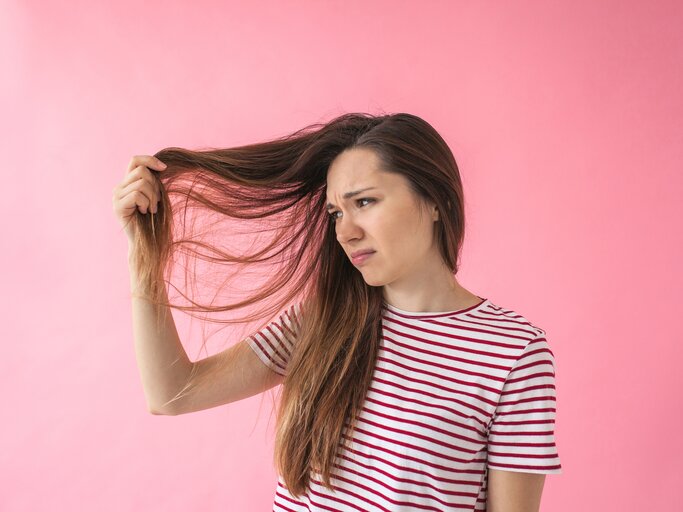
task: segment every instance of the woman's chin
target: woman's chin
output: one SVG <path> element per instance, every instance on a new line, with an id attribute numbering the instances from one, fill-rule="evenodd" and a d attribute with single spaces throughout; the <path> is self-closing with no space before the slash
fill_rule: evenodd
<path id="1" fill-rule="evenodd" d="M 383 286 L 387 283 L 386 282 L 385 280 L 379 279 L 375 276 L 371 275 L 373 274 L 369 272 L 364 272 L 361 270 L 364 279 L 367 285 L 372 286 L 378 287 L 379 286 Z"/>

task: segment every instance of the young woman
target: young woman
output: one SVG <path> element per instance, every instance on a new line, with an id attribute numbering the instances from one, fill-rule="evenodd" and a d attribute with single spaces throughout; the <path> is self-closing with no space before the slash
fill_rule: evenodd
<path id="1" fill-rule="evenodd" d="M 455 159 L 442 137 L 425 121 L 411 114 L 375 115 L 354 112 L 271 141 L 233 148 L 196 151 L 174 148 L 132 158 L 123 181 L 114 190 L 114 209 L 128 236 L 136 355 L 149 408 L 154 414 L 184 414 L 244 399 L 282 384 L 277 417 L 275 460 L 279 476 L 273 504 L 274 511 L 402 511 L 487 510 L 491 512 L 537 512 L 546 474 L 562 472 L 555 441 L 555 361 L 544 330 L 522 316 L 464 288 L 456 279 L 465 226 L 463 186 Z M 182 218 L 193 205 L 242 221 L 274 219 L 279 229 L 266 249 L 244 257 L 225 253 L 211 261 L 253 264 L 282 256 L 281 267 L 252 299 L 224 307 L 196 306 L 203 311 L 224 311 L 267 300 L 275 305 L 268 324 L 217 355 L 191 362 L 183 348 L 171 316 L 164 282 L 172 248 L 197 242 L 179 239 L 170 221 Z"/>

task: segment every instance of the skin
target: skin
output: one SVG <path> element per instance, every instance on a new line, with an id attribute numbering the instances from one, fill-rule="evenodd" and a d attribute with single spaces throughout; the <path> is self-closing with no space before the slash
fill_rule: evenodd
<path id="1" fill-rule="evenodd" d="M 436 207 L 431 201 L 428 208 L 420 204 L 416 195 L 409 187 L 407 179 L 401 175 L 380 170 L 379 160 L 374 151 L 366 148 L 355 148 L 342 152 L 332 163 L 327 174 L 327 202 L 335 205 L 329 211 L 334 217 L 337 239 L 351 261 L 351 252 L 362 249 L 373 249 L 377 252 L 357 267 L 368 285 L 383 287 L 384 298 L 390 304 L 400 309 L 416 312 L 451 311 L 470 307 L 481 302 L 478 296 L 462 287 L 444 263 L 433 235 L 433 224 L 439 217 Z M 347 199 L 342 199 L 345 192 L 359 190 L 367 187 L 377 187 Z M 421 219 L 418 214 L 420 209 L 423 213 Z"/>
<path id="2" fill-rule="evenodd" d="M 488 473 L 487 512 L 539 512 L 542 494 L 546 474 L 540 474 L 506 471 L 489 468 Z"/>
<path id="3" fill-rule="evenodd" d="M 351 261 L 351 252 L 363 249 L 372 249 L 377 251 L 363 263 L 356 266 L 367 284 L 382 287 L 385 301 L 398 308 L 412 312 L 452 311 L 473 306 L 481 301 L 478 296 L 462 287 L 443 261 L 433 234 L 433 223 L 438 221 L 439 215 L 434 202 L 420 203 L 403 176 L 381 170 L 379 158 L 371 149 L 355 148 L 344 151 L 332 162 L 327 174 L 327 202 L 332 204 L 328 211 L 334 218 L 337 240 Z M 489 468 L 487 511 L 492 512 L 538 512 L 545 475 L 497 470 Z M 349 198 L 343 198 L 344 193 L 368 187 L 376 187 Z"/>

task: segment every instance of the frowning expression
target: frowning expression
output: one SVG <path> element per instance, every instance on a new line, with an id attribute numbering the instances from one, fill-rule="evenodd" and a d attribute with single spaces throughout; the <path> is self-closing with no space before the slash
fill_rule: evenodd
<path id="1" fill-rule="evenodd" d="M 416 269 L 429 253 L 436 250 L 433 233 L 433 223 L 439 216 L 435 208 L 427 208 L 410 187 L 407 178 L 400 174 L 383 170 L 380 159 L 375 152 L 367 148 L 353 148 L 339 154 L 329 167 L 327 177 L 327 210 L 334 224 L 337 239 L 346 254 L 363 276 L 367 283 L 374 286 L 389 284 Z M 351 260 L 352 253 L 365 249 L 375 252 L 364 260 Z"/>

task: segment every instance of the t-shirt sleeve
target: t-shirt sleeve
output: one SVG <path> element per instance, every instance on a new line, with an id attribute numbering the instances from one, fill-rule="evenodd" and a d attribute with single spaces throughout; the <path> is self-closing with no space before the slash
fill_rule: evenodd
<path id="1" fill-rule="evenodd" d="M 555 441 L 554 430 L 556 413 L 555 362 L 544 332 L 540 329 L 541 333 L 527 345 L 513 366 L 504 384 L 497 408 L 491 421 L 488 437 L 488 467 L 500 470 L 519 472 L 553 474 L 562 474 L 561 465 Z"/>
<path id="2" fill-rule="evenodd" d="M 247 343 L 262 361 L 272 370 L 281 375 L 287 375 L 287 367 L 297 335 L 300 328 L 301 303 L 294 303 L 287 308 L 277 319 L 271 322 L 262 329 L 246 338 Z"/>

